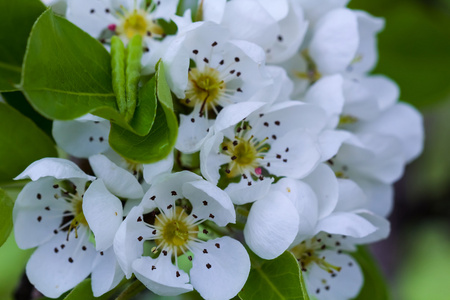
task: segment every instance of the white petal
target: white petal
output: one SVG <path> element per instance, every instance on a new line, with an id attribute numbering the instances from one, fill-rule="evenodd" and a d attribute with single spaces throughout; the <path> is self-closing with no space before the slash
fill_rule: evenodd
<path id="1" fill-rule="evenodd" d="M 72 231 L 67 242 L 67 233 L 63 232 L 59 233 L 47 243 L 38 247 L 29 260 L 26 267 L 26 272 L 29 280 L 40 292 L 49 297 L 56 298 L 68 290 L 74 287 L 91 273 L 93 263 L 96 253 L 93 246 L 88 239 L 88 234 L 85 229 L 79 226 L 78 233 L 79 237 L 75 239 L 75 232 Z"/>
<path id="2" fill-rule="evenodd" d="M 148 239 L 154 236 L 151 232 L 151 229 L 144 224 L 142 215 L 143 213 L 143 209 L 140 205 L 132 209 L 120 226 L 114 239 L 114 251 L 118 261 L 127 279 L 131 278 L 132 272 L 132 265 L 133 261 L 140 257 L 143 252 L 143 242 Z"/>
<path id="3" fill-rule="evenodd" d="M 350 0 L 324 0 L 320 1 L 302 0 L 296 0 L 301 3 L 301 4 L 304 9 L 308 19 L 315 21 L 328 12 L 337 8 L 341 8 L 346 6 Z"/>
<path id="4" fill-rule="evenodd" d="M 200 152 L 200 162 L 201 172 L 204 177 L 209 181 L 215 184 L 219 181 L 220 177 L 219 170 L 221 165 L 222 165 L 232 160 L 228 156 L 220 154 L 220 146 L 224 139 L 224 135 L 220 132 L 210 137 L 205 141 L 203 146 Z"/>
<path id="5" fill-rule="evenodd" d="M 394 193 L 393 189 L 392 184 L 387 184 L 373 180 L 369 179 L 357 178 L 355 180 L 362 189 L 369 199 L 368 204 L 366 208 L 370 211 L 378 215 L 383 217 L 387 217 L 391 212 L 393 208 L 394 197 Z"/>
<path id="6" fill-rule="evenodd" d="M 357 26 L 357 19 L 354 13 L 347 9 L 337 9 L 331 11 L 321 18 L 316 25 L 309 48 L 309 53 L 315 62 L 320 73 L 327 74 L 337 73 L 345 70 L 355 56 L 359 41 Z"/>
<path id="7" fill-rule="evenodd" d="M 376 36 L 378 32 L 382 30 L 384 26 L 384 19 L 374 17 L 364 11 L 354 11 L 357 16 L 358 22 L 359 40 L 360 38 L 359 46 L 356 54 L 356 58 L 351 67 L 351 72 L 365 73 L 371 71 L 375 65 L 377 61 L 378 57 L 377 40 Z"/>
<path id="8" fill-rule="evenodd" d="M 63 179 L 78 178 L 88 180 L 93 180 L 96 178 L 86 174 L 74 163 L 68 160 L 63 159 L 59 158 L 44 158 L 30 164 L 25 170 L 14 179 L 16 180 L 29 178 L 34 181 L 38 180 L 39 178 L 49 176 L 53 177 L 57 179 Z"/>
<path id="9" fill-rule="evenodd" d="M 363 274 L 357 262 L 350 256 L 346 254 L 339 254 L 333 251 L 325 250 L 320 253 L 320 257 L 324 256 L 327 262 L 342 269 L 338 272 L 334 272 L 333 275 L 322 269 L 315 264 L 308 268 L 308 272 L 304 275 L 308 291 L 311 297 L 318 297 L 323 300 L 352 299 L 357 296 L 363 284 Z"/>
<path id="10" fill-rule="evenodd" d="M 400 178 L 403 173 L 405 162 L 405 158 L 402 152 L 402 145 L 397 139 L 392 137 L 373 134 L 358 135 L 368 149 L 372 150 L 374 155 L 373 159 L 357 166 L 353 166 L 359 174 L 363 174 L 369 177 L 371 177 L 385 183 L 392 183 Z M 358 176 L 356 173 L 349 176 Z"/>
<path id="11" fill-rule="evenodd" d="M 144 180 L 148 183 L 152 183 L 155 177 L 161 174 L 171 172 L 172 169 L 174 164 L 174 155 L 172 151 L 166 158 L 159 161 L 155 163 L 149 164 L 144 164 L 143 167 L 143 174 Z"/>
<path id="12" fill-rule="evenodd" d="M 337 180 L 333 171 L 326 165 L 320 164 L 313 173 L 302 180 L 310 185 L 316 194 L 318 199 L 319 209 L 319 218 L 322 218 L 328 215 L 335 209 L 338 199 L 338 185 Z"/>
<path id="13" fill-rule="evenodd" d="M 310 85 L 310 81 L 308 78 L 308 63 L 304 56 L 300 53 L 296 53 L 295 55 L 288 60 L 282 63 L 281 65 L 286 71 L 294 84 L 294 88 L 291 95 L 294 99 L 299 99 L 304 96 L 305 92 L 306 92 Z"/>
<path id="14" fill-rule="evenodd" d="M 342 179 L 338 178 L 339 190 L 339 197 L 338 202 L 335 209 L 335 213 L 337 211 L 347 212 L 362 208 L 367 206 L 368 200 L 362 189 L 353 181 L 349 179 Z"/>
<path id="15" fill-rule="evenodd" d="M 213 184 L 203 180 L 192 181 L 184 183 L 182 187 L 182 195 L 189 200 L 193 207 L 191 215 L 195 214 L 200 219 L 210 220 L 221 226 L 225 226 L 229 223 L 234 223 L 236 218 L 234 207 L 228 194 Z"/>
<path id="16" fill-rule="evenodd" d="M 354 243 L 363 244 L 373 243 L 384 239 L 388 237 L 390 232 L 390 222 L 384 218 L 367 211 L 362 211 L 357 214 L 365 219 L 378 229 L 371 234 L 368 235 L 362 238 L 349 238 L 350 243 L 353 239 Z"/>
<path id="17" fill-rule="evenodd" d="M 144 193 L 141 186 L 137 180 L 132 174 L 125 170 L 119 167 L 111 161 L 104 155 L 99 154 L 90 157 L 89 160 L 91 166 L 94 172 L 98 177 L 102 179 L 109 191 L 116 195 L 120 197 L 129 198 L 133 199 L 142 197 Z"/>
<path id="18" fill-rule="evenodd" d="M 299 223 L 299 216 L 296 209 L 290 200 L 278 191 L 272 191 L 265 197 L 255 202 L 251 208 L 244 231 L 244 235 L 246 242 L 255 254 L 265 259 L 274 259 L 283 253 L 292 243 L 297 234 Z"/>
<path id="19" fill-rule="evenodd" d="M 243 102 L 230 105 L 222 109 L 218 115 L 214 124 L 214 128 L 215 132 L 221 131 L 240 122 L 249 115 L 253 112 L 263 107 L 266 103 L 262 102 Z"/>
<path id="20" fill-rule="evenodd" d="M 278 63 L 286 60 L 290 58 L 299 51 L 300 46 L 304 38 L 308 28 L 308 23 L 304 18 L 303 10 L 299 3 L 293 1 L 289 1 L 289 10 L 287 15 L 283 19 L 278 22 L 279 28 L 279 33 L 276 40 L 273 40 L 273 44 L 270 48 L 266 49 L 267 55 L 267 61 L 273 63 Z M 265 2 L 277 6 L 282 3 L 288 3 L 286 2 L 262 0 Z M 274 9 L 269 11 L 270 14 L 278 11 Z M 278 15 L 273 17 L 278 18 Z"/>
<path id="21" fill-rule="evenodd" d="M 269 103 L 280 102 L 289 100 L 294 88 L 294 85 L 284 68 L 277 66 L 270 65 L 265 67 L 265 70 L 270 78 L 273 80 L 272 84 L 266 86 L 260 89 L 251 99 L 259 100 L 264 99 L 265 102 Z"/>
<path id="22" fill-rule="evenodd" d="M 381 112 L 394 104 L 398 99 L 400 91 L 398 85 L 390 79 L 382 75 L 368 76 L 362 76 L 353 74 L 351 78 L 347 77 L 344 82 L 344 93 L 346 101 L 343 111 L 343 115 L 349 115 L 355 117 L 359 120 L 373 120 L 377 118 Z"/>
<path id="23" fill-rule="evenodd" d="M 258 69 L 253 67 L 257 66 L 261 68 L 264 64 L 266 59 L 266 55 L 265 51 L 261 47 L 254 43 L 244 40 L 231 40 L 230 43 L 231 44 L 235 46 L 242 51 L 238 51 L 240 52 L 244 52 L 242 53 L 249 57 L 244 58 L 247 64 L 249 64 L 249 62 L 254 65 L 251 69 L 253 69 L 254 72 Z M 245 62 L 241 60 L 240 63 Z M 239 67 L 244 68 L 242 65 Z M 250 65 L 246 67 L 251 67 L 251 65 Z M 254 76 L 257 74 L 251 74 Z"/>
<path id="24" fill-rule="evenodd" d="M 95 38 L 99 37 L 102 31 L 107 28 L 108 25 L 115 24 L 119 21 L 115 19 L 111 13 L 107 13 L 105 9 L 110 9 L 112 12 L 111 5 L 108 5 L 106 1 L 98 0 L 68 0 L 68 7 L 66 15 L 67 19 L 82 29 Z"/>
<path id="25" fill-rule="evenodd" d="M 90 228 L 94 234 L 96 243 L 96 250 L 106 250 L 112 246 L 115 234 L 122 222 L 123 214 L 122 203 L 119 198 L 116 197 L 109 192 L 101 179 L 92 182 L 92 183 L 84 194 L 82 207 L 84 215 L 88 223 Z"/>
<path id="26" fill-rule="evenodd" d="M 102 120 L 101 122 L 97 121 L 80 121 L 76 120 L 68 121 L 61 121 L 55 120 L 53 123 L 52 134 L 58 146 L 71 155 L 82 158 L 87 158 L 92 155 L 105 152 L 109 147 L 108 138 L 110 129 L 110 125 L 109 121 Z"/>
<path id="27" fill-rule="evenodd" d="M 13 218 L 16 243 L 21 249 L 25 249 L 35 247 L 46 242 L 51 238 L 57 233 L 63 218 L 63 212 L 67 210 L 71 210 L 71 205 L 64 200 L 55 198 L 55 194 L 61 195 L 61 191 L 58 187 L 54 188 L 55 180 L 50 177 L 45 177 L 33 182 L 27 183 L 18 196 L 13 209 Z"/>
<path id="28" fill-rule="evenodd" d="M 150 75 L 155 73 L 155 67 L 159 60 L 164 57 L 167 52 L 169 47 L 172 45 L 172 41 L 177 37 L 173 36 L 167 36 L 162 40 L 157 40 L 152 37 L 144 36 L 143 41 L 144 45 L 150 50 L 144 52 L 141 58 L 141 64 L 142 66 L 141 71 L 141 75 Z"/>
<path id="29" fill-rule="evenodd" d="M 183 99 L 185 96 L 185 91 L 188 81 L 189 55 L 184 46 L 185 36 L 182 36 L 173 40 L 162 59 L 164 63 L 166 72 L 166 79 L 169 86 L 171 90 L 179 99 Z"/>
<path id="30" fill-rule="evenodd" d="M 243 0 L 239 1 L 232 1 L 227 3 L 221 25 L 229 29 L 233 38 L 237 39 L 246 40 L 257 44 L 264 48 L 269 47 L 276 38 L 278 30 L 278 25 L 269 12 L 255 0 Z"/>
<path id="31" fill-rule="evenodd" d="M 318 222 L 316 229 L 316 233 L 323 231 L 332 234 L 336 234 L 349 236 L 357 238 L 361 238 L 369 235 L 377 230 L 377 228 L 364 218 L 359 216 L 355 213 L 339 212 L 335 212 L 326 217 Z"/>
<path id="32" fill-rule="evenodd" d="M 164 19 L 168 21 L 172 18 L 171 17 L 175 15 L 177 8 L 178 2 L 180 1 L 176 0 L 166 0 L 158 2 L 158 3 L 155 9 L 152 13 L 151 16 L 155 19 L 163 18 Z"/>
<path id="33" fill-rule="evenodd" d="M 128 215 L 132 208 L 139 205 L 142 201 L 142 199 L 140 198 L 138 199 L 129 199 L 125 202 L 123 210 L 123 215 L 126 216 Z"/>
<path id="34" fill-rule="evenodd" d="M 277 21 L 279 21 L 283 19 L 288 15 L 289 11 L 289 2 L 285 0 L 276 1 L 276 2 L 269 0 L 258 0 L 259 4 L 263 6 L 266 11 Z"/>
<path id="35" fill-rule="evenodd" d="M 205 0 L 203 1 L 198 1 L 199 3 L 203 3 L 203 20 L 205 21 L 209 21 L 217 23 L 221 23 L 227 1 L 225 0 Z"/>
<path id="36" fill-rule="evenodd" d="M 288 198 L 289 198 L 295 207 L 299 216 L 299 225 L 296 239 L 292 244 L 297 244 L 301 242 L 300 237 L 305 235 L 314 236 L 315 227 L 318 220 L 318 202 L 316 194 L 309 185 L 301 181 L 288 178 L 283 178 L 277 182 L 274 187 Z"/>
<path id="37" fill-rule="evenodd" d="M 270 178 L 264 178 L 264 180 L 260 180 L 256 181 L 250 180 L 248 181 L 243 179 L 238 183 L 230 183 L 225 189 L 234 204 L 240 205 L 248 203 L 253 202 L 265 196 L 268 192 L 274 179 Z M 248 185 L 250 181 L 251 185 Z"/>
<path id="38" fill-rule="evenodd" d="M 123 279 L 124 275 L 117 261 L 112 246 L 109 249 L 101 253 L 98 253 L 93 264 L 93 268 L 91 277 L 92 279 L 92 288 L 94 296 L 98 297 L 111 290 Z"/>
<path id="39" fill-rule="evenodd" d="M 170 208 L 175 205 L 176 200 L 184 197 L 182 188 L 184 183 L 188 182 L 199 181 L 203 180 L 200 176 L 188 171 L 182 171 L 176 173 L 168 174 L 164 176 L 160 176 L 159 180 L 156 180 L 144 196 L 143 205 L 147 212 L 157 207 L 167 213 L 171 210 Z"/>
<path id="40" fill-rule="evenodd" d="M 133 270 L 137 278 L 149 289 L 155 293 L 162 296 L 174 296 L 194 290 L 189 283 L 189 276 L 183 271 L 172 264 L 170 255 L 166 256 L 160 255 L 156 260 L 149 257 L 143 257 L 135 260 L 132 265 L 133 266 Z"/>
<path id="41" fill-rule="evenodd" d="M 252 134 L 260 140 L 261 140 L 267 137 L 272 140 L 274 140 L 281 137 L 288 132 L 295 129 L 302 129 L 311 134 L 318 134 L 325 126 L 327 121 L 325 112 L 319 107 L 314 105 L 301 103 L 297 101 L 286 101 L 273 106 L 263 114 L 260 114 L 251 120 L 252 130 Z M 256 119 L 256 122 L 252 121 Z"/>
<path id="42" fill-rule="evenodd" d="M 348 140 L 350 138 L 350 134 L 346 131 L 342 130 L 324 130 L 320 135 L 318 141 L 319 146 L 321 153 L 321 162 L 326 161 L 333 158 L 337 154 L 339 149 L 344 141 Z"/>
<path id="43" fill-rule="evenodd" d="M 250 271 L 250 260 L 246 250 L 241 243 L 229 237 L 224 237 L 210 240 L 193 249 L 194 256 L 192 269 L 190 270 L 191 282 L 194 287 L 204 299 L 224 300 L 233 298 L 242 288 L 246 281 Z M 205 254 L 204 248 L 207 250 Z"/>
<path id="44" fill-rule="evenodd" d="M 407 161 L 410 161 L 417 157 L 423 150 L 424 137 L 423 120 L 421 114 L 416 109 L 409 105 L 404 103 L 398 103 L 389 109 L 388 109 L 378 118 L 374 122 L 363 123 L 357 130 L 362 133 L 376 132 L 377 133 L 394 136 L 400 140 Z"/>
<path id="45" fill-rule="evenodd" d="M 270 165 L 267 169 L 270 173 L 279 176 L 286 176 L 299 179 L 304 177 L 313 171 L 319 162 L 321 157 L 317 144 L 313 137 L 302 129 L 298 130 L 293 130 L 273 142 L 267 156 L 268 157 L 272 158 Z"/>
<path id="46" fill-rule="evenodd" d="M 337 116 L 341 114 L 344 103 L 343 84 L 343 77 L 339 74 L 329 76 L 325 76 L 320 79 L 311 86 L 308 90 L 305 96 L 304 100 L 306 103 L 310 103 L 315 104 L 320 106 L 324 109 L 327 114 L 328 118 L 335 118 L 334 124 L 329 124 L 329 128 L 334 128 L 337 124 L 338 120 Z"/>
<path id="47" fill-rule="evenodd" d="M 180 114 L 180 122 L 178 136 L 175 147 L 180 151 L 189 154 L 199 151 L 203 143 L 207 137 L 209 131 L 209 127 L 214 123 L 213 120 L 210 120 L 205 117 L 199 117 L 199 113 L 195 110 L 189 115 Z"/>

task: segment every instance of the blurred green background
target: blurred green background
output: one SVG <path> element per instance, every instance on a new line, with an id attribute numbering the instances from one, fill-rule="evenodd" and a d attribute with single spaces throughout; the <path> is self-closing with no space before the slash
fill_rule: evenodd
<path id="1" fill-rule="evenodd" d="M 372 246 L 372 250 L 377 257 L 391 289 L 392 300 L 421 300 L 425 299 L 442 300 L 450 299 L 450 232 L 450 125 L 450 0 L 352 0 L 349 7 L 365 10 L 372 14 L 386 18 L 386 27 L 379 37 L 379 62 L 374 72 L 384 74 L 396 81 L 401 88 L 401 100 L 415 105 L 424 115 L 426 138 L 424 151 L 420 158 L 407 167 L 404 178 L 396 184 L 396 191 L 394 212 L 391 216 L 392 231 L 389 238 Z"/>
<path id="2" fill-rule="evenodd" d="M 384 74 L 396 81 L 401 89 L 401 100 L 413 104 L 424 114 L 426 130 L 426 143 L 424 152 L 420 158 L 407 167 L 404 178 L 396 184 L 396 199 L 394 212 L 390 218 L 392 223 L 392 233 L 388 239 L 373 245 L 372 250 L 380 262 L 391 289 L 392 299 L 399 300 L 446 300 L 450 299 L 450 235 L 450 64 L 450 0 L 354 0 L 350 2 L 350 8 L 367 10 L 371 14 L 386 18 L 386 28 L 379 36 L 379 62 L 374 72 Z M 12 236 L 0 250 L 0 299 L 8 300 L 17 283 L 30 252 L 17 249 Z"/>

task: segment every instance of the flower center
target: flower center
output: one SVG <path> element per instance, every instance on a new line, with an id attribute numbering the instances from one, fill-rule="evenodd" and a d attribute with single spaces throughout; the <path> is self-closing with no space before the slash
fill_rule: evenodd
<path id="1" fill-rule="evenodd" d="M 119 35 L 129 39 L 138 34 L 142 36 L 146 35 L 150 36 L 154 35 L 159 36 L 163 36 L 164 32 L 161 26 L 158 25 L 155 21 L 147 19 L 147 11 L 139 9 L 135 9 L 131 12 L 126 12 L 123 17 L 122 21 L 116 30 Z"/>
<path id="2" fill-rule="evenodd" d="M 314 62 L 310 56 L 307 50 L 305 50 L 301 53 L 306 63 L 306 69 L 301 71 L 294 71 L 294 76 L 301 79 L 305 80 L 309 80 L 311 84 L 315 83 L 318 79 L 319 80 L 322 76 L 318 70 Z"/>
<path id="3" fill-rule="evenodd" d="M 222 144 L 222 149 L 225 154 L 231 157 L 231 162 L 229 163 L 227 172 L 229 177 L 233 177 L 247 173 L 259 176 L 260 174 L 260 159 L 264 159 L 264 153 L 268 151 L 268 147 L 265 143 L 266 139 L 262 141 L 258 141 L 252 136 L 247 139 L 241 137 L 237 137 L 232 142 L 231 140 L 227 141 Z"/>
<path id="4" fill-rule="evenodd" d="M 132 172 L 132 173 L 139 181 L 142 177 L 143 175 L 143 164 L 134 162 L 129 160 L 125 159 L 127 169 Z"/>
<path id="5" fill-rule="evenodd" d="M 304 241 L 290 250 L 294 255 L 297 259 L 303 271 L 307 271 L 307 269 L 313 262 L 322 269 L 330 273 L 334 273 L 335 271 L 339 272 L 341 269 L 341 267 L 335 266 L 327 262 L 324 257 L 320 257 L 320 250 L 326 249 L 325 245 L 319 243 L 321 241 L 314 238 L 311 241 L 307 242 Z"/>
<path id="6" fill-rule="evenodd" d="M 76 192 L 75 193 L 75 194 L 70 193 L 66 194 L 65 199 L 72 204 L 72 208 L 73 218 L 70 222 L 69 227 L 67 234 L 67 240 L 68 238 L 70 233 L 73 229 L 75 232 L 75 236 L 78 237 L 77 229 L 80 224 L 89 227 L 88 223 L 84 215 L 82 205 L 83 201 L 81 196 Z"/>
<path id="7" fill-rule="evenodd" d="M 197 237 L 198 231 L 198 226 L 194 224 L 186 213 L 182 208 L 177 206 L 171 215 L 160 215 L 156 218 L 154 227 L 160 232 L 160 237 L 156 241 L 157 245 L 163 248 L 169 248 L 173 250 L 173 253 L 180 255 L 184 253 L 189 242 Z"/>
<path id="8" fill-rule="evenodd" d="M 200 113 L 203 113 L 204 110 L 214 109 L 219 103 L 219 101 L 225 92 L 226 84 L 223 80 L 220 79 L 220 72 L 216 69 L 205 66 L 202 72 L 196 68 L 190 69 L 188 77 L 188 84 L 186 92 L 186 98 L 181 102 L 188 106 L 193 107 L 199 104 L 202 105 Z"/>

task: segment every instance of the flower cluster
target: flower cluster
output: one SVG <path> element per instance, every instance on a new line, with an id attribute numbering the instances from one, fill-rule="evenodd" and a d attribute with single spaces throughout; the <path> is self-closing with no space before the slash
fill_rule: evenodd
<path id="1" fill-rule="evenodd" d="M 398 101 L 399 90 L 395 83 L 382 75 L 369 75 L 377 60 L 376 35 L 384 26 L 383 20 L 345 7 L 348 1 L 306 0 L 199 0 L 196 11 L 185 9 L 175 0 L 148 1 L 140 0 L 68 0 L 55 3 L 65 8 L 65 17 L 110 49 L 113 36 L 119 37 L 125 45 L 136 35 L 142 36 L 142 75 L 154 74 L 157 61 L 163 61 L 179 120 L 178 137 L 173 151 L 168 157 L 155 163 L 143 164 L 123 158 L 108 145 L 110 121 L 91 115 L 70 121 L 53 121 L 53 135 L 59 147 L 72 156 L 87 160 L 83 170 L 71 161 L 58 158 L 45 158 L 30 165 L 17 179 L 31 179 L 20 194 L 14 208 L 15 237 L 20 248 L 37 247 L 25 268 L 30 282 L 47 297 L 58 297 L 91 274 L 93 295 L 98 296 L 112 289 L 124 278 L 134 276 L 155 294 L 173 296 L 196 289 L 204 299 L 231 299 L 243 288 L 252 267 L 247 249 L 264 259 L 275 259 L 287 250 L 296 257 L 306 282 L 308 293 L 319 299 L 351 299 L 358 295 L 363 283 L 362 271 L 350 254 L 359 245 L 375 242 L 389 235 L 388 217 L 393 205 L 392 184 L 402 176 L 404 165 L 421 154 L 423 139 L 422 118 L 414 108 Z M 176 30 L 167 30 L 169 22 L 176 26 Z"/>

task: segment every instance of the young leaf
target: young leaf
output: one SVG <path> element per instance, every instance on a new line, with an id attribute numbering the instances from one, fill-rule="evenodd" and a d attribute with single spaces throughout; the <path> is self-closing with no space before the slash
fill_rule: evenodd
<path id="1" fill-rule="evenodd" d="M 142 37 L 139 35 L 135 35 L 130 41 L 127 48 L 126 69 L 125 73 L 126 77 L 126 101 L 125 120 L 130 121 L 133 117 L 136 107 L 138 92 L 138 85 L 140 80 L 141 66 L 141 59 L 143 50 L 142 47 Z"/>
<path id="2" fill-rule="evenodd" d="M 57 156 L 57 152 L 51 139 L 30 120 L 11 107 L 4 103 L 0 103 L 0 146 L 0 162 L 0 182 L 4 182 L 10 180 L 21 172 L 32 162 L 41 158 L 46 157 Z"/>
<path id="3" fill-rule="evenodd" d="M 12 217 L 12 211 L 14 203 L 12 199 L 8 196 L 4 190 L 0 189 L 0 246 L 2 246 L 9 236 L 13 226 Z"/>
<path id="4" fill-rule="evenodd" d="M 150 163 L 158 161 L 166 157 L 172 149 L 175 142 L 175 138 L 173 138 L 173 133 L 178 128 L 174 128 L 168 123 L 171 122 L 176 124 L 176 120 L 169 121 L 161 104 L 158 104 L 154 123 L 149 134 L 143 137 L 135 134 L 119 126 L 112 124 L 109 140 L 111 147 L 122 156 L 134 162 L 145 163 Z"/>
<path id="5" fill-rule="evenodd" d="M 303 295 L 303 291 L 300 279 L 300 272 L 298 263 L 294 256 L 290 252 L 286 251 L 280 256 L 273 260 L 262 260 L 262 264 L 254 263 L 253 264 L 248 280 L 239 295 L 242 300 L 273 299 L 305 300 L 309 298 Z"/>
<path id="6" fill-rule="evenodd" d="M 364 284 L 362 289 L 359 295 L 354 299 L 357 300 L 369 299 L 374 300 L 386 300 L 390 299 L 388 289 L 384 278 L 375 260 L 366 247 L 359 247 L 357 252 L 351 253 L 353 257 L 357 260 L 363 272 L 364 280 Z"/>
<path id="7" fill-rule="evenodd" d="M 139 96 L 139 104 L 141 107 L 135 112 L 135 118 L 141 119 L 138 114 L 154 115 L 153 119 L 148 119 L 153 125 L 149 133 L 145 136 L 139 136 L 125 129 L 113 124 L 110 131 L 109 141 L 112 148 L 124 157 L 134 162 L 147 163 L 155 162 L 164 158 L 168 155 L 173 148 L 176 140 L 178 129 L 177 119 L 173 111 L 172 97 L 167 83 L 165 79 L 163 65 L 161 62 L 157 64 L 155 76 L 142 87 Z M 157 99 L 157 106 L 156 110 L 151 110 L 150 101 L 155 104 Z M 147 110 L 144 110 L 146 105 L 148 105 Z M 130 124 L 133 124 L 133 119 Z"/>
<path id="8" fill-rule="evenodd" d="M 125 66 L 126 61 L 125 56 L 125 47 L 121 39 L 117 36 L 113 36 L 111 40 L 111 56 L 112 78 L 112 83 L 114 92 L 116 96 L 116 100 L 118 107 L 119 111 L 123 114 L 126 110 L 126 97 Z"/>
<path id="9" fill-rule="evenodd" d="M 45 10 L 45 6 L 38 0 L 16 0 L 12 1 L 0 1 L 0 31 L 0 91 L 12 91 L 17 89 L 14 85 L 19 83 L 21 78 L 21 73 L 22 63 L 26 47 L 29 34 L 33 25 L 36 20 Z"/>

